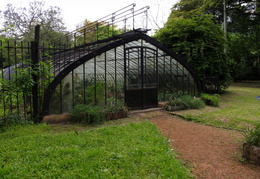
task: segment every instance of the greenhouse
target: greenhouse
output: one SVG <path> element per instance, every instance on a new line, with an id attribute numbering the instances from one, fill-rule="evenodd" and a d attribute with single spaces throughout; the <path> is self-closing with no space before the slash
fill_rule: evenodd
<path id="1" fill-rule="evenodd" d="M 168 100 L 171 95 L 176 94 L 176 95 L 186 93 L 196 97 L 200 90 L 200 83 L 193 70 L 189 67 L 187 63 L 161 44 L 146 34 L 147 30 L 140 29 L 128 32 L 99 41 L 72 48 L 58 53 L 52 57 L 54 68 L 55 78 L 49 86 L 44 97 L 43 110 L 44 114 L 49 114 L 70 112 L 76 104 L 111 105 L 126 104 L 129 109 L 144 109 L 158 106 L 158 102 Z"/>
<path id="2" fill-rule="evenodd" d="M 85 21 L 72 32 L 65 32 L 59 37 L 53 39 L 48 43 L 41 39 L 40 26 L 35 26 L 35 34 L 34 41 L 27 42 L 19 41 L 7 41 L 0 42 L 0 58 L 2 63 L 1 74 L 1 86 L 0 104 L 3 110 L 0 112 L 0 116 L 6 117 L 12 114 L 16 114 L 25 118 L 30 118 L 36 121 L 40 121 L 42 117 L 51 114 L 60 114 L 70 112 L 78 105 L 99 106 L 106 108 L 112 106 L 124 106 L 131 110 L 152 108 L 157 107 L 159 102 L 169 101 L 172 96 L 179 96 L 185 94 L 196 96 L 201 92 L 201 83 L 194 71 L 188 64 L 173 52 L 157 41 L 148 35 L 150 30 L 147 27 L 147 14 L 148 6 L 134 11 L 135 4 L 130 5 L 94 22 L 89 22 Z M 140 21 L 136 18 L 140 16 Z M 145 25 L 140 28 L 140 24 Z"/>

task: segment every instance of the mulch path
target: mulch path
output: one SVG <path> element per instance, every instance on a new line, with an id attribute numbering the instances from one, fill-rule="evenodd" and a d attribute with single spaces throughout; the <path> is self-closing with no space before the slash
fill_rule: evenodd
<path id="1" fill-rule="evenodd" d="M 204 125 L 190 121 L 183 120 L 163 112 L 157 112 L 157 115 L 151 118 L 150 121 L 157 125 L 160 130 L 170 141 L 171 146 L 179 156 L 178 157 L 190 167 L 193 174 L 196 178 L 233 179 L 260 179 L 260 166 L 256 166 L 248 163 L 244 164 L 240 161 L 242 154 L 242 149 L 243 137 L 240 132 Z"/>

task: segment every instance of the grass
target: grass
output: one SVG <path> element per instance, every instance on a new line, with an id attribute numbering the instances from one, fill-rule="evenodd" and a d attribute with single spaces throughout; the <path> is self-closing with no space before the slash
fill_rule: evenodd
<path id="1" fill-rule="evenodd" d="M 137 123 L 131 123 L 123 125 L 102 127 L 90 129 L 86 131 L 68 131 L 57 128 L 53 128 L 49 125 L 43 124 L 11 128 L 7 131 L 0 134 L 0 178 L 96 178 L 191 178 L 189 171 L 176 159 L 174 154 L 166 140 L 160 133 L 155 125 L 145 121 Z M 78 129 L 77 127 L 72 129 Z"/>
<path id="2" fill-rule="evenodd" d="M 220 127 L 230 128 L 231 129 L 244 130 L 248 127 L 254 126 L 260 119 L 260 112 L 259 108 L 260 106 L 260 102 L 255 97 L 260 95 L 260 82 L 256 82 L 252 83 L 233 83 L 224 94 L 221 94 L 221 99 L 219 107 L 207 107 L 203 109 L 181 112 L 177 114 L 184 116 L 186 119 L 208 124 Z"/>
<path id="3" fill-rule="evenodd" d="M 148 112 L 140 117 L 121 119 L 107 122 L 99 127 L 92 126 L 72 125 L 51 125 L 43 124 L 12 127 L 0 134 L 0 178 L 107 178 L 192 178 L 190 173 L 179 160 L 177 160 L 166 139 L 161 135 L 156 126 L 148 121 L 150 117 Z M 260 102 L 254 97 L 260 95 L 260 82 L 255 83 L 233 83 L 227 92 L 221 95 L 220 107 L 206 107 L 202 109 L 197 109 L 174 112 L 185 117 L 186 119 L 216 126 L 243 130 L 255 124 L 259 121 L 260 114 L 259 110 Z"/>

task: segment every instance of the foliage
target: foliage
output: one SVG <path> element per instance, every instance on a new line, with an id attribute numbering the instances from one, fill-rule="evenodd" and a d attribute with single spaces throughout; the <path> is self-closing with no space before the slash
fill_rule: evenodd
<path id="1" fill-rule="evenodd" d="M 72 120 L 76 122 L 82 122 L 88 124 L 97 124 L 105 121 L 106 120 L 105 116 L 106 112 L 105 113 L 104 107 L 90 104 L 91 105 L 87 105 L 79 104 L 75 106 L 72 111 Z"/>
<path id="2" fill-rule="evenodd" d="M 97 104 L 104 104 L 105 98 L 104 83 L 100 82 L 96 82 L 95 84 L 91 85 L 86 88 L 86 100 L 88 104 L 92 103 Z"/>
<path id="3" fill-rule="evenodd" d="M 77 43 L 80 44 L 94 42 L 98 40 L 102 40 L 113 36 L 118 35 L 122 33 L 122 30 L 118 29 L 117 26 L 109 24 L 106 23 L 108 22 L 96 22 L 98 21 L 93 22 L 86 20 L 85 19 L 83 27 L 79 28 L 77 31 L 83 35 L 77 36 Z"/>
<path id="4" fill-rule="evenodd" d="M 178 17 L 190 18 L 199 14 L 209 14 L 214 15 L 214 17 L 220 25 L 221 24 L 223 23 L 223 1 L 215 0 L 180 0 L 179 2 L 174 5 L 172 9 L 172 13 L 170 14 L 170 18 L 180 18 Z M 239 31 L 242 29 L 246 29 L 251 20 L 255 20 L 254 18 L 258 15 L 259 11 L 259 2 L 254 0 L 241 0 L 243 1 L 235 0 L 230 0 L 226 1 L 226 9 L 228 13 L 229 24 L 228 25 L 229 31 Z"/>
<path id="5" fill-rule="evenodd" d="M 220 98 L 221 97 L 217 94 L 212 95 L 204 93 L 202 93 L 200 97 L 201 97 L 201 98 L 205 103 L 205 104 L 217 107 L 219 106 Z"/>
<path id="6" fill-rule="evenodd" d="M 42 81 L 37 81 L 38 84 L 39 82 L 40 89 L 48 84 L 44 84 L 46 83 L 50 83 L 50 82 L 54 75 L 52 72 L 52 69 L 51 62 L 48 61 L 44 62 L 39 62 L 37 66 L 33 69 L 31 60 L 26 60 L 28 61 L 23 61 L 19 64 L 14 65 L 14 73 L 9 75 L 11 75 L 11 76 L 10 80 L 9 77 L 3 78 L 1 80 L 1 87 L 5 89 L 4 90 L 15 93 L 23 92 L 26 95 L 31 95 L 31 90 L 34 85 L 37 82 L 33 80 L 33 75 L 37 75 L 39 79 L 42 79 Z"/>
<path id="7" fill-rule="evenodd" d="M 116 29 L 116 27 L 105 25 L 107 26 L 103 25 L 101 26 L 99 26 L 96 33 L 98 41 L 99 40 L 100 40 L 110 37 L 121 34 L 123 32 L 119 29 Z"/>
<path id="8" fill-rule="evenodd" d="M 193 97 L 189 95 L 184 95 L 179 98 L 184 102 L 186 108 L 189 109 L 200 109 L 206 106 L 205 105 L 205 104 L 201 99 Z"/>
<path id="9" fill-rule="evenodd" d="M 213 17 L 210 15 L 205 15 L 201 14 L 188 19 L 182 17 L 175 19 L 169 18 L 164 28 L 163 28 L 156 32 L 155 38 L 166 45 L 176 53 L 181 56 L 194 68 L 201 80 L 205 77 L 212 76 L 218 76 L 220 80 L 220 85 L 221 89 L 225 89 L 228 85 L 230 80 L 229 68 L 230 62 L 228 58 L 224 52 L 224 36 L 220 25 L 215 24 Z"/>
<path id="10" fill-rule="evenodd" d="M 60 130 L 54 129 L 50 126 L 45 124 L 33 125 L 24 127 L 14 128 L 5 132 L 0 134 L 0 159 L 1 163 L 0 174 L 0 178 L 94 178 L 174 178 L 183 179 L 192 178 L 190 172 L 177 159 L 169 144 L 159 131 L 155 125 L 149 122 L 143 122 L 141 123 L 133 123 L 125 125 L 103 127 L 85 131 L 85 127 L 81 132 L 73 126 L 67 126 L 66 128 L 71 127 L 71 132 L 64 132 L 64 127 Z"/>
<path id="11" fill-rule="evenodd" d="M 3 13 L 5 21 L 4 26 L 5 28 L 12 27 L 12 30 L 5 31 L 4 35 L 8 37 L 12 37 L 25 40 L 30 41 L 34 40 L 34 27 L 37 25 L 41 25 L 42 29 L 41 37 L 41 41 L 49 42 L 58 36 L 62 36 L 65 29 L 63 21 L 61 17 L 61 9 L 55 6 L 55 7 L 51 6 L 46 9 L 44 1 L 34 1 L 29 3 L 29 8 L 23 7 L 15 7 L 11 4 L 8 4 L 5 11 Z"/>
<path id="12" fill-rule="evenodd" d="M 255 29 L 255 32 L 249 34 L 233 33 L 229 34 L 228 54 L 232 60 L 232 64 L 233 64 L 231 69 L 232 73 L 232 77 L 236 80 L 258 80 L 260 77 L 260 60 L 259 62 L 260 54 L 260 28 L 257 29 L 259 30 Z"/>
<path id="13" fill-rule="evenodd" d="M 112 98 L 108 98 L 107 101 L 106 107 L 105 107 L 107 112 L 116 112 L 123 111 L 127 112 L 128 110 L 127 106 L 125 105 L 123 101 L 119 100 L 115 100 L 115 98 L 111 97 Z"/>
<path id="14" fill-rule="evenodd" d="M 197 98 L 195 98 L 189 95 L 183 95 L 179 97 L 176 97 L 171 100 L 167 103 L 167 106 L 174 106 L 172 107 L 176 106 L 176 107 L 178 106 L 184 109 L 200 109 L 204 107 L 205 105 L 203 101 Z"/>
<path id="15" fill-rule="evenodd" d="M 38 86 L 38 91 L 40 99 L 42 99 L 41 96 L 43 96 L 46 86 L 50 83 L 53 78 L 51 63 L 47 61 L 45 62 L 41 62 L 33 69 L 31 60 L 27 60 L 13 66 L 13 71 L 9 69 L 8 76 L 3 76 L 3 78 L 0 78 L 0 90 L 4 92 L 0 94 L 2 102 L 5 106 L 0 110 L 0 116 L 8 115 L 12 115 L 14 113 L 19 113 L 19 109 L 24 109 L 24 114 L 30 113 L 30 98 L 32 95 L 32 88 L 37 82 Z M 34 75 L 38 75 L 38 79 L 34 79 Z M 8 109 L 6 106 L 9 106 Z"/>
<path id="16" fill-rule="evenodd" d="M 229 58 L 228 66 L 234 80 L 241 79 L 255 80 L 260 78 L 260 61 L 259 63 L 260 55 L 260 38 L 260 13 L 260 6 L 259 1 L 253 0 L 245 0 L 241 1 L 235 0 L 230 0 L 225 2 L 227 3 L 226 7 L 228 23 L 227 26 L 228 36 L 226 44 L 225 43 L 227 55 Z M 208 0 L 181 0 L 173 6 L 172 11 L 169 17 L 169 20 L 177 20 L 180 18 L 191 19 L 197 16 L 212 15 L 215 24 L 216 23 L 222 26 L 224 17 L 223 12 L 223 1 L 215 0 L 210 1 Z"/>
<path id="17" fill-rule="evenodd" d="M 4 90 L 8 91 L 12 93 L 16 93 L 23 92 L 27 95 L 31 95 L 31 90 L 35 83 L 32 76 L 32 71 L 33 71 L 31 66 L 29 66 L 27 65 L 31 62 L 22 62 L 22 65 L 18 66 L 15 66 L 14 69 L 15 73 L 11 74 L 11 79 L 7 79 L 3 78 L 1 80 L 1 87 L 5 89 Z"/>
<path id="18" fill-rule="evenodd" d="M 1 119 L 0 120 L 0 131 L 5 131 L 12 127 L 16 126 L 20 126 L 25 125 L 32 124 L 32 121 L 29 120 L 17 114 L 10 114 L 10 115 Z"/>
<path id="19" fill-rule="evenodd" d="M 243 134 L 245 138 L 245 142 L 252 145 L 260 147 L 260 121 L 258 121 L 258 122 L 255 126 L 255 127 L 251 129 L 249 127 L 245 132 L 244 130 Z"/>

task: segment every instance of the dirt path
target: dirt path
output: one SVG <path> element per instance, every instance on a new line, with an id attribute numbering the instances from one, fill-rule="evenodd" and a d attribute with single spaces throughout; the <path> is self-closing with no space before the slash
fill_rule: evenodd
<path id="1" fill-rule="evenodd" d="M 260 178 L 260 166 L 256 166 L 251 164 L 244 164 L 239 161 L 241 157 L 241 149 L 243 136 L 238 132 L 204 125 L 176 118 L 161 111 L 161 115 L 156 115 L 156 117 L 152 117 L 151 122 L 155 123 L 163 134 L 169 139 L 173 149 L 179 154 L 182 161 L 187 161 L 188 166 L 191 166 L 192 173 L 198 178 L 231 179 L 255 179 Z"/>

